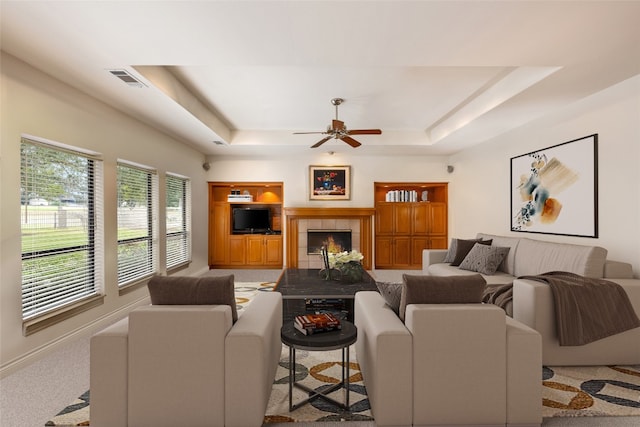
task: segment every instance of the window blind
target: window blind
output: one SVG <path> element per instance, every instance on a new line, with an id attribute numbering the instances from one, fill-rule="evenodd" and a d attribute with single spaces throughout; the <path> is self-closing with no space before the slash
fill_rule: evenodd
<path id="1" fill-rule="evenodd" d="M 150 276 L 157 271 L 157 228 L 156 224 L 157 200 L 157 176 L 154 170 L 145 168 L 135 165 L 119 162 L 117 168 L 118 205 L 117 210 L 118 234 L 118 285 L 123 286 L 132 283 Z"/>
<path id="2" fill-rule="evenodd" d="M 20 149 L 21 153 L 20 177 L 21 205 L 22 285 L 22 320 L 28 320 L 67 306 L 84 299 L 98 294 L 102 290 L 103 236 L 102 214 L 103 210 L 102 192 L 102 162 L 97 155 L 72 150 L 67 146 L 57 146 L 22 137 Z"/>
<path id="3" fill-rule="evenodd" d="M 166 267 L 169 269 L 185 264 L 191 261 L 191 196 L 190 179 L 174 175 L 167 174 L 166 179 Z"/>

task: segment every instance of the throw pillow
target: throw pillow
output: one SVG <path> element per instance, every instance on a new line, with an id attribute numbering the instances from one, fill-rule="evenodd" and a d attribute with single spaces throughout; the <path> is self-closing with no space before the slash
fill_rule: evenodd
<path id="1" fill-rule="evenodd" d="M 457 243 L 458 239 L 454 238 L 452 238 L 450 242 L 448 250 L 443 261 L 445 263 L 450 263 L 455 259 L 455 255 L 457 248 Z"/>
<path id="2" fill-rule="evenodd" d="M 214 277 L 216 276 L 197 277 L 177 276 L 154 276 L 148 283 L 148 287 L 152 305 L 230 305 L 232 312 L 233 323 L 237 321 L 238 317 L 235 298 L 234 287 L 234 275 Z"/>
<path id="3" fill-rule="evenodd" d="M 456 251 L 456 254 L 453 261 L 451 262 L 451 266 L 459 266 L 464 259 L 475 244 L 479 243 L 483 245 L 491 245 L 492 240 L 458 240 Z"/>
<path id="4" fill-rule="evenodd" d="M 475 244 L 461 263 L 459 267 L 461 269 L 478 272 L 484 274 L 491 275 L 495 273 L 498 267 L 507 255 L 510 248 L 506 247 L 488 246 L 480 244 Z"/>
<path id="5" fill-rule="evenodd" d="M 397 314 L 399 313 L 400 302 L 403 283 L 380 282 L 376 282 L 377 287 L 380 293 L 383 297 L 386 303 L 391 307 L 393 311 Z"/>
<path id="6" fill-rule="evenodd" d="M 404 322 L 407 304 L 448 304 L 471 303 L 481 303 L 486 286 L 486 282 L 480 274 L 457 276 L 424 276 L 403 274 L 403 286 L 399 312 L 399 316 Z"/>

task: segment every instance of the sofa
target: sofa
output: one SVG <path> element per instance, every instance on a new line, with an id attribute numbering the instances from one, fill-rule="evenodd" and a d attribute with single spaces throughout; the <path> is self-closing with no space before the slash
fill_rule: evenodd
<path id="1" fill-rule="evenodd" d="M 134 426 L 229 426 L 246 427 L 262 425 L 281 352 L 280 331 L 282 323 L 282 300 L 280 292 L 258 294 L 234 322 L 235 305 L 219 304 L 186 305 L 174 304 L 155 304 L 134 309 L 128 317 L 97 333 L 91 338 L 90 357 L 91 424 L 95 427 Z"/>
<path id="2" fill-rule="evenodd" d="M 564 346 L 559 343 L 555 320 L 554 301 L 551 289 L 546 284 L 520 277 L 541 274 L 554 271 L 564 271 L 590 278 L 602 278 L 620 285 L 625 291 L 636 314 L 640 315 L 640 280 L 633 278 L 632 266 L 630 264 L 607 259 L 607 250 L 601 247 L 548 242 L 521 237 L 502 236 L 479 233 L 475 240 L 491 241 L 489 246 L 509 248 L 508 253 L 493 274 L 482 274 L 488 285 L 501 285 L 513 283 L 512 296 L 512 305 L 504 308 L 515 319 L 538 331 L 542 335 L 543 363 L 548 366 L 569 365 L 587 365 L 640 364 L 640 328 L 634 328 L 581 346 Z M 423 250 L 423 271 L 427 274 L 437 276 L 462 275 L 473 275 L 479 272 L 460 268 L 444 262 L 448 250 Z"/>
<path id="3" fill-rule="evenodd" d="M 354 321 L 359 330 L 356 351 L 376 426 L 442 426 L 446 425 L 491 426 L 539 426 L 541 422 L 541 347 L 540 336 L 536 331 L 505 315 L 503 310 L 493 305 L 477 303 L 443 304 L 407 304 L 403 321 L 379 292 L 363 291 L 355 294 Z"/>

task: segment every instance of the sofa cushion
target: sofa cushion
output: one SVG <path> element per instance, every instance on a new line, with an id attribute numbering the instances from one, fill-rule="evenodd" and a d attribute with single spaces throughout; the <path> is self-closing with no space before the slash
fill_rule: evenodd
<path id="1" fill-rule="evenodd" d="M 517 248 L 521 238 L 517 237 L 512 237 L 492 235 L 490 234 L 478 233 L 476 238 L 481 239 L 492 239 L 492 246 L 505 247 L 509 247 L 510 251 L 498 268 L 497 271 L 507 273 L 511 275 L 515 275 L 515 260 Z"/>
<path id="2" fill-rule="evenodd" d="M 452 266 L 459 266 L 464 259 L 476 243 L 484 245 L 491 245 L 492 240 L 465 240 L 459 239 L 457 243 L 456 252 L 454 259 L 451 263 Z"/>
<path id="3" fill-rule="evenodd" d="M 469 275 L 447 276 L 411 275 L 403 274 L 403 282 L 399 314 L 400 318 L 404 321 L 406 306 L 412 304 L 448 304 L 471 303 L 481 303 L 486 285 L 486 282 L 480 274 Z"/>
<path id="4" fill-rule="evenodd" d="M 534 240 L 523 238 L 518 245 L 517 254 L 515 261 L 515 276 L 536 275 L 554 271 L 563 271 L 594 278 L 601 278 L 604 274 L 604 265 L 606 260 L 607 250 L 600 247 L 558 243 Z"/>
<path id="5" fill-rule="evenodd" d="M 479 273 L 467 270 L 463 270 L 458 267 L 453 267 L 445 263 L 436 263 L 428 266 L 426 272 L 433 276 L 445 276 L 468 275 L 474 275 Z M 483 275 L 487 285 L 494 284 L 509 284 L 514 282 L 514 276 L 508 274 L 497 270 L 493 275 Z"/>
<path id="6" fill-rule="evenodd" d="M 148 287 L 152 305 L 230 305 L 232 312 L 233 323 L 237 321 L 238 317 L 235 298 L 234 287 L 234 275 L 222 276 L 191 277 L 183 276 L 154 276 L 148 283 Z"/>
<path id="7" fill-rule="evenodd" d="M 509 248 L 485 245 L 476 243 L 461 263 L 459 267 L 460 269 L 473 271 L 489 275 L 494 274 L 501 263 L 509 252 Z"/>
<path id="8" fill-rule="evenodd" d="M 389 305 L 397 315 L 399 311 L 402 289 L 403 283 L 383 282 L 376 282 L 377 287 L 380 293 L 383 297 L 387 305 Z"/>

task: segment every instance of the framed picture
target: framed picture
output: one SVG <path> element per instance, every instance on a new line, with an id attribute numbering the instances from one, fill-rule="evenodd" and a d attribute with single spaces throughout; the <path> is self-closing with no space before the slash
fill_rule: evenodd
<path id="1" fill-rule="evenodd" d="M 598 183 L 597 150 L 598 134 L 588 136 L 511 158 L 511 231 L 598 238 Z"/>
<path id="2" fill-rule="evenodd" d="M 350 166 L 315 166 L 313 165 L 309 167 L 310 197 L 311 200 L 350 200 Z"/>

